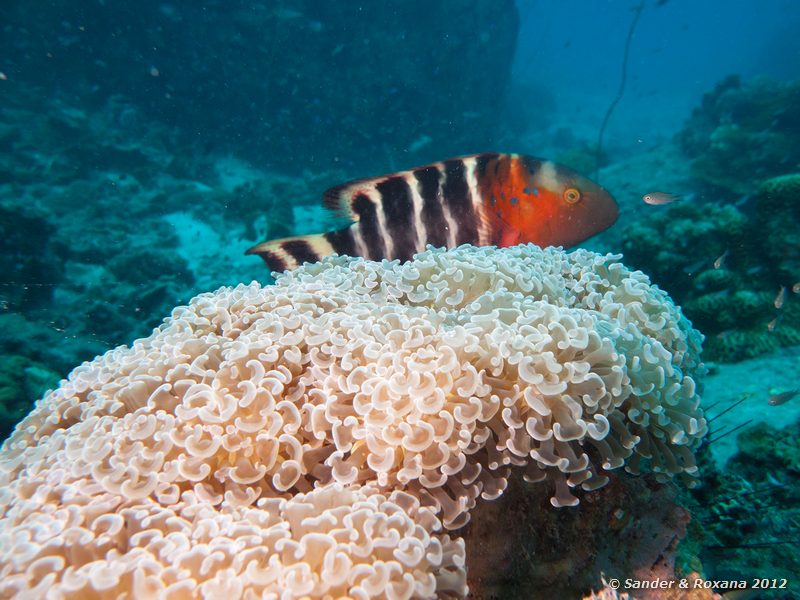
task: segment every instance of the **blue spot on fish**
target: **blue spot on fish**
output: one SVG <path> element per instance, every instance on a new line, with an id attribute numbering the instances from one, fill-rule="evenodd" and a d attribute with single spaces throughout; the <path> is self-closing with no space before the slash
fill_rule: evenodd
<path id="1" fill-rule="evenodd" d="M 532 193 L 530 189 L 531 188 L 526 187 L 523 189 L 523 193 L 527 195 L 533 194 Z"/>
<path id="2" fill-rule="evenodd" d="M 513 205 L 519 204 L 518 203 L 518 198 L 516 197 L 512 197 L 510 200 L 510 204 Z"/>
<path id="3" fill-rule="evenodd" d="M 494 195 L 492 195 L 490 199 L 491 204 L 493 207 L 496 203 L 496 199 Z"/>

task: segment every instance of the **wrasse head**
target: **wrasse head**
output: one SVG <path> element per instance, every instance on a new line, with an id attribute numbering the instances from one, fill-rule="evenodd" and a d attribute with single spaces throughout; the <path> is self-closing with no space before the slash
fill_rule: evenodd
<path id="1" fill-rule="evenodd" d="M 520 227 L 522 242 L 530 241 L 541 246 L 553 245 L 573 246 L 605 230 L 615 223 L 618 215 L 618 206 L 611 194 L 597 183 L 569 168 L 550 161 L 543 161 L 525 158 L 524 163 L 527 171 L 528 189 L 533 194 L 528 194 L 525 213 Z"/>

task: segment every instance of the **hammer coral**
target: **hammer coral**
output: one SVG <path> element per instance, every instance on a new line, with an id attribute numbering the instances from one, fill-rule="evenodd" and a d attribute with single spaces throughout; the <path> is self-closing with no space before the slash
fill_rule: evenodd
<path id="1" fill-rule="evenodd" d="M 274 286 L 242 285 L 201 295 L 175 311 L 152 335 L 79 366 L 21 422 L 0 453 L 0 596 L 44 588 L 59 597 L 116 597 L 121 594 L 246 598 L 345 595 L 364 598 L 461 597 L 467 593 L 463 542 L 444 532 L 464 526 L 477 500 L 500 496 L 513 466 L 553 489 L 553 506 L 577 505 L 576 489 L 591 490 L 606 484 L 608 471 L 622 467 L 635 473 L 643 461 L 662 478 L 678 474 L 691 481 L 697 471 L 692 454 L 706 430 L 695 387 L 701 338 L 671 301 L 642 274 L 626 269 L 616 256 L 529 246 L 502 249 L 463 247 L 448 251 L 430 249 L 403 263 L 336 256 L 279 276 Z"/>

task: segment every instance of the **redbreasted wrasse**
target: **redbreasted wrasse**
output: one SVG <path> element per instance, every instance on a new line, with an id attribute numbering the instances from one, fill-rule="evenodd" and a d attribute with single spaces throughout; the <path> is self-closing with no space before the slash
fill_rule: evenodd
<path id="1" fill-rule="evenodd" d="M 514 154 L 485 153 L 452 159 L 385 176 L 352 181 L 332 188 L 324 193 L 324 205 L 351 220 L 353 224 L 343 229 L 325 233 L 267 241 L 250 248 L 246 253 L 260 255 L 273 271 L 283 271 L 336 253 L 376 260 L 393 259 L 408 260 L 429 245 L 452 248 L 462 244 L 508 246 L 530 242 L 542 246 L 572 246 L 610 227 L 617 219 L 618 207 L 612 196 L 602 187 L 568 168 L 550 161 Z"/>

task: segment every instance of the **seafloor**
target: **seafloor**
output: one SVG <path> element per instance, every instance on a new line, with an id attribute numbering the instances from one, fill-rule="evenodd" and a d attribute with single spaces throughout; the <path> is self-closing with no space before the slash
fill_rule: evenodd
<path id="1" fill-rule="evenodd" d="M 271 281 L 262 262 L 242 252 L 262 239 L 330 230 L 337 222 L 319 206 L 322 190 L 350 178 L 376 174 L 318 156 L 315 168 L 267 169 L 250 157 L 195 144 L 120 95 L 88 107 L 79 94 L 65 92 L 44 99 L 37 90 L 8 77 L 0 103 L 0 272 L 0 427 L 5 437 L 43 394 L 81 362 L 148 333 L 173 309 L 201 291 L 252 280 Z M 703 487 L 678 496 L 693 516 L 677 558 L 680 570 L 729 577 L 785 577 L 800 573 L 797 549 L 800 490 L 800 396 L 774 407 L 767 403 L 772 395 L 800 387 L 800 297 L 791 289 L 800 279 L 800 217 L 799 82 L 740 81 L 733 78 L 710 90 L 674 136 L 650 140 L 640 149 L 611 149 L 598 179 L 613 192 L 621 207 L 618 225 L 583 245 L 597 251 L 623 252 L 625 264 L 643 270 L 675 299 L 706 337 L 707 374 L 702 388 L 703 404 L 712 420 L 710 440 L 700 452 Z M 593 167 L 592 132 L 572 128 L 555 117 L 551 124 L 515 141 L 512 148 L 480 148 L 543 154 L 590 173 Z M 380 162 L 386 171 L 438 159 L 436 143 L 421 137 L 411 150 Z M 658 208 L 641 203 L 641 193 L 654 189 L 677 190 L 685 200 Z M 777 591 L 756 597 L 791 598 Z"/>

